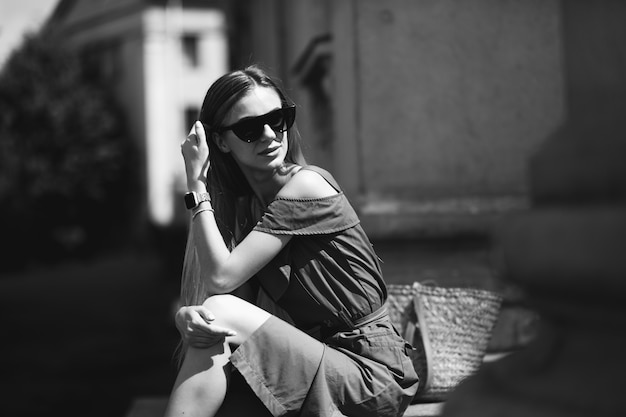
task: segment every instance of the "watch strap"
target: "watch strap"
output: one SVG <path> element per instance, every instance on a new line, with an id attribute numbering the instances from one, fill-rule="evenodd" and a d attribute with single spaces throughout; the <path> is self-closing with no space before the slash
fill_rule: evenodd
<path id="1" fill-rule="evenodd" d="M 211 201 L 210 194 L 205 192 L 205 193 L 190 192 L 185 194 L 184 198 L 185 204 L 187 209 L 193 209 L 203 202 Z"/>

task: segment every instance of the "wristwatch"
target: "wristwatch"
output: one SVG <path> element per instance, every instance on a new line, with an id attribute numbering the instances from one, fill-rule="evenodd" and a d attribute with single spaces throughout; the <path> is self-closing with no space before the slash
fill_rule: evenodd
<path id="1" fill-rule="evenodd" d="M 209 193 L 204 193 L 190 192 L 185 194 L 184 198 L 186 209 L 193 209 L 197 207 L 201 203 L 206 201 L 210 202 L 211 200 Z"/>

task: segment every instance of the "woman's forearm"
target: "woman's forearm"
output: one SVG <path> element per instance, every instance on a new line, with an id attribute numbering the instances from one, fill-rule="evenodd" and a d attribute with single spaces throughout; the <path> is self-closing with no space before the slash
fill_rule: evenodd
<path id="1" fill-rule="evenodd" d="M 211 293 L 218 294 L 230 292 L 239 286 L 243 282 L 237 282 L 231 277 L 227 277 L 225 273 L 225 269 L 230 253 L 222 237 L 216 222 L 213 210 L 211 206 L 210 202 L 204 202 L 192 212 L 192 218 L 190 231 L 197 249 L 197 254 L 201 267 L 202 277 Z"/>

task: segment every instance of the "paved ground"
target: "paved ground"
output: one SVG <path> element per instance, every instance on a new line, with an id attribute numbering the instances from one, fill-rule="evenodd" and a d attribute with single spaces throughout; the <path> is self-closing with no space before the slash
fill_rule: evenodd
<path id="1" fill-rule="evenodd" d="M 0 276 L 0 323 L 2 331 L 0 350 L 0 415 L 8 417 L 29 417 L 53 415 L 91 417 L 121 417 L 125 415 L 135 397 L 146 395 L 167 395 L 173 380 L 172 352 L 177 342 L 177 334 L 171 322 L 170 306 L 178 287 L 178 277 L 172 277 L 153 253 L 128 253 L 120 256 L 109 256 L 93 260 L 52 266 L 25 273 Z"/>

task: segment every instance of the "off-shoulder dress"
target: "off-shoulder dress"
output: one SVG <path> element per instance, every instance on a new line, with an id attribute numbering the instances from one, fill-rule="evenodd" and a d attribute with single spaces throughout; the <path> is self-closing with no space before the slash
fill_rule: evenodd
<path id="1" fill-rule="evenodd" d="M 417 390 L 418 379 L 408 354 L 411 347 L 398 334 L 391 323 L 384 306 L 387 294 L 378 256 L 360 224 L 357 214 L 335 180 L 327 171 L 315 166 L 306 166 L 301 169 L 314 170 L 333 186 L 338 193 L 324 198 L 300 199 L 276 198 L 267 208 L 254 229 L 265 233 L 293 235 L 288 244 L 256 277 L 265 300 L 275 304 L 287 314 L 281 318 L 273 316 L 246 341 L 232 353 L 231 362 L 257 397 L 274 416 L 294 415 L 305 416 L 401 416 Z"/>

